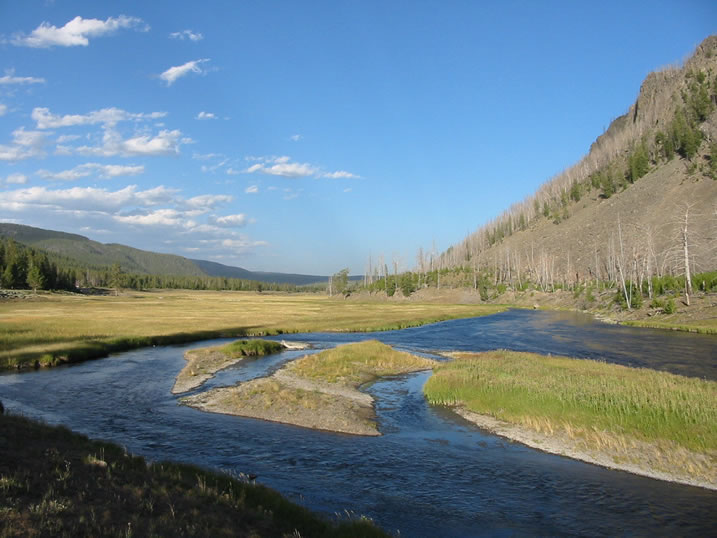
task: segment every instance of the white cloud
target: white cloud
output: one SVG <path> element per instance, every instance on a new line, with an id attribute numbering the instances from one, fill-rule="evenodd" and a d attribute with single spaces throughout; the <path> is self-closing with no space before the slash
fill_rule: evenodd
<path id="1" fill-rule="evenodd" d="M 321 176 L 325 178 L 336 179 L 357 179 L 361 177 L 346 171 L 341 170 L 329 173 L 325 173 Z"/>
<path id="2" fill-rule="evenodd" d="M 222 194 L 206 194 L 184 199 L 177 190 L 161 185 L 151 189 L 139 190 L 135 184 L 117 190 L 89 187 L 58 188 L 34 187 L 3 191 L 0 197 L 0 214 L 3 220 L 69 231 L 77 230 L 93 234 L 101 233 L 104 241 L 118 242 L 150 250 L 166 251 L 168 244 L 188 252 L 199 253 L 196 257 L 211 259 L 222 258 L 240 264 L 239 256 L 266 245 L 265 241 L 255 240 L 239 233 L 239 228 L 251 224 L 254 220 L 240 213 L 224 215 L 206 214 L 206 210 L 230 201 L 233 197 Z M 8 180 L 0 180 L 6 189 Z"/>
<path id="3" fill-rule="evenodd" d="M 225 159 L 212 165 L 202 165 L 201 167 L 201 171 L 205 173 L 209 172 L 213 172 L 222 167 L 225 166 L 229 159 Z"/>
<path id="4" fill-rule="evenodd" d="M 245 189 L 245 193 L 250 194 L 254 194 L 258 193 L 259 190 L 257 185 L 251 185 Z"/>
<path id="5" fill-rule="evenodd" d="M 29 209 L 34 210 L 50 209 L 106 211 L 118 210 L 125 205 L 136 205 L 143 204 L 146 197 L 144 192 L 137 192 L 137 185 L 131 185 L 117 191 L 110 191 L 89 187 L 51 190 L 44 187 L 32 187 L 4 193 L 0 203 L 0 208 L 11 210 Z M 150 201 L 153 196 L 149 196 Z"/>
<path id="6" fill-rule="evenodd" d="M 0 116 L 3 116 L 7 111 L 7 105 L 3 104 L 0 104 Z"/>
<path id="7" fill-rule="evenodd" d="M 159 75 L 160 78 L 166 82 L 168 86 L 172 85 L 177 79 L 191 73 L 195 73 L 200 74 L 204 72 L 200 66 L 200 64 L 210 61 L 210 59 L 200 59 L 198 60 L 190 61 L 182 65 L 171 67 Z"/>
<path id="8" fill-rule="evenodd" d="M 22 127 L 13 131 L 13 141 L 11 145 L 0 145 L 0 161 L 16 161 L 34 157 L 41 157 L 45 156 L 44 147 L 46 141 L 44 132 L 38 131 L 25 131 Z"/>
<path id="9" fill-rule="evenodd" d="M 221 241 L 221 245 L 224 247 L 243 250 L 249 247 L 262 246 L 268 245 L 268 243 L 264 241 L 249 241 L 245 239 L 225 239 Z"/>
<path id="10" fill-rule="evenodd" d="M 56 142 L 59 144 L 64 144 L 64 143 L 73 141 L 78 139 L 82 137 L 78 135 L 62 135 L 57 138 Z"/>
<path id="11" fill-rule="evenodd" d="M 24 174 L 18 173 L 14 173 L 9 175 L 5 178 L 4 183 L 8 184 L 25 184 L 28 178 Z M 0 185 L 4 182 L 0 179 Z"/>
<path id="12" fill-rule="evenodd" d="M 38 84 L 45 83 L 45 79 L 36 77 L 20 77 L 14 76 L 14 71 L 6 71 L 6 75 L 0 77 L 0 85 L 15 85 L 34 84 Z"/>
<path id="13" fill-rule="evenodd" d="M 221 158 L 225 156 L 222 154 L 212 153 L 204 154 L 196 153 L 197 152 L 193 153 L 192 158 L 196 160 L 207 160 L 215 158 Z"/>
<path id="14" fill-rule="evenodd" d="M 71 181 L 90 176 L 96 173 L 99 177 L 105 179 L 123 176 L 134 176 L 144 173 L 145 167 L 141 166 L 109 165 L 104 165 L 96 163 L 87 163 L 77 166 L 69 170 L 58 172 L 50 172 L 46 170 L 38 170 L 37 174 L 46 179 L 50 180 Z"/>
<path id="15" fill-rule="evenodd" d="M 51 113 L 49 109 L 44 107 L 35 107 L 30 115 L 35 122 L 38 129 L 45 129 L 66 127 L 82 125 L 87 125 L 102 124 L 108 126 L 113 126 L 122 121 L 138 121 L 156 119 L 161 118 L 166 116 L 166 112 L 136 113 L 131 113 L 114 107 L 93 111 L 87 114 L 76 114 L 60 116 Z"/>
<path id="16" fill-rule="evenodd" d="M 196 226 L 196 222 L 187 218 L 184 214 L 174 209 L 159 209 L 145 214 L 129 215 L 118 215 L 112 216 L 116 221 L 127 224 L 145 226 L 162 226 L 186 228 L 191 228 Z"/>
<path id="17" fill-rule="evenodd" d="M 213 209 L 219 205 L 230 202 L 234 199 L 231 195 L 216 195 L 204 194 L 206 195 L 201 195 L 190 198 L 184 201 L 184 204 L 189 208 L 201 210 L 203 213 Z"/>
<path id="18" fill-rule="evenodd" d="M 103 137 L 102 145 L 94 147 L 90 146 L 83 146 L 75 148 L 75 152 L 84 155 L 91 155 L 109 157 L 118 155 L 127 156 L 155 156 L 178 155 L 180 144 L 191 142 L 191 139 L 181 138 L 182 133 L 178 130 L 162 130 L 156 136 L 146 135 L 140 135 L 124 140 L 117 131 L 106 127 Z"/>
<path id="19" fill-rule="evenodd" d="M 196 33 L 186 28 L 185 30 L 177 32 L 173 32 L 169 34 L 170 38 L 183 40 L 188 39 L 192 41 L 199 41 L 203 39 L 203 35 L 200 33 Z"/>
<path id="20" fill-rule="evenodd" d="M 299 134 L 295 134 L 291 136 L 290 135 L 290 140 L 296 142 L 300 141 L 303 137 L 303 136 Z"/>
<path id="21" fill-rule="evenodd" d="M 219 118 L 213 113 L 212 113 L 201 111 L 196 117 L 196 119 L 200 120 L 217 119 Z"/>
<path id="22" fill-rule="evenodd" d="M 279 157 L 270 157 L 254 159 L 264 161 L 255 164 L 246 169 L 246 173 L 252 173 L 259 172 L 270 175 L 274 175 L 286 177 L 304 177 L 311 176 L 318 173 L 318 169 L 308 163 L 294 163 L 290 162 L 290 157 L 285 156 Z"/>
<path id="23" fill-rule="evenodd" d="M 253 173 L 260 172 L 264 174 L 295 178 L 313 176 L 317 178 L 346 179 L 357 179 L 361 177 L 357 175 L 343 170 L 331 172 L 324 172 L 317 166 L 307 163 L 301 163 L 291 162 L 290 156 L 267 156 L 261 157 L 249 156 L 244 159 L 255 163 L 243 171 L 245 173 Z"/>
<path id="24" fill-rule="evenodd" d="M 242 172 L 234 169 L 235 168 L 229 167 L 226 171 L 227 174 L 230 175 L 237 175 L 241 173 Z"/>
<path id="25" fill-rule="evenodd" d="M 68 47 L 73 46 L 87 46 L 90 38 L 98 37 L 112 33 L 120 29 L 129 28 L 135 28 L 145 32 L 150 28 L 139 18 L 121 15 L 117 17 L 110 17 L 103 21 L 98 19 L 83 19 L 79 15 L 59 28 L 46 22 L 41 23 L 32 33 L 26 36 L 19 34 L 12 41 L 13 45 L 37 48 L 50 48 L 56 46 Z"/>
<path id="26" fill-rule="evenodd" d="M 245 226 L 247 222 L 247 218 L 245 214 L 236 214 L 232 215 L 228 215 L 212 219 L 212 222 L 218 226 L 231 228 L 234 227 L 241 227 Z"/>

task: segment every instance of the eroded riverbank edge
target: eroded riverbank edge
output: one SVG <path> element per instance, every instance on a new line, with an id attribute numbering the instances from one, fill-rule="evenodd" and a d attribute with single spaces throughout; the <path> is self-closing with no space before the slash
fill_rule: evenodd
<path id="1" fill-rule="evenodd" d="M 185 351 L 184 358 L 187 362 L 175 379 L 175 383 L 171 390 L 172 394 L 181 394 L 197 388 L 216 375 L 219 371 L 247 360 L 253 360 L 266 354 L 261 354 L 252 356 L 246 355 L 234 356 L 228 355 L 221 350 L 222 346 L 215 346 L 210 348 L 198 348 Z M 283 351 L 296 350 L 304 350 L 311 347 L 307 344 L 281 341 L 280 345 Z"/>
<path id="2" fill-rule="evenodd" d="M 556 433 L 552 435 L 548 435 L 514 424 L 498 420 L 490 416 L 475 413 L 461 406 L 455 406 L 451 408 L 458 415 L 482 429 L 499 436 L 544 452 L 561 456 L 612 469 L 660 480 L 704 488 L 717 491 L 717 482 L 698 480 L 691 477 L 649 468 L 632 463 L 615 462 L 608 453 L 580 448 L 580 443 L 567 435 Z"/>

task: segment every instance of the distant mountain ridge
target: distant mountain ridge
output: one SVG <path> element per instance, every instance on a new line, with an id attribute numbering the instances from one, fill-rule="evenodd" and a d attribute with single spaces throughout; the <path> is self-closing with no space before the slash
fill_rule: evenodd
<path id="1" fill-rule="evenodd" d="M 176 255 L 151 252 L 115 243 L 106 244 L 91 240 L 82 235 L 9 223 L 0 223 L 0 237 L 6 237 L 37 249 L 68 258 L 89 266 L 98 267 L 108 266 L 119 263 L 123 271 L 130 273 L 183 276 L 198 276 L 235 278 L 270 283 L 282 283 L 298 285 L 312 284 L 327 281 L 327 276 L 280 273 L 270 272 L 253 272 L 240 267 L 229 266 L 205 260 L 195 260 Z"/>

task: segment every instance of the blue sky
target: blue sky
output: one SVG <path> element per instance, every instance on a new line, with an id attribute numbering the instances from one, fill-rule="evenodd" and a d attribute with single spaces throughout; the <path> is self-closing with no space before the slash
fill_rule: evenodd
<path id="1" fill-rule="evenodd" d="M 717 30 L 717 4 L 711 1 L 615 2 L 341 1 L 282 2 L 268 1 L 23 1 L 0 1 L 0 220 L 77 233 L 95 239 L 258 270 L 328 274 L 345 267 L 361 274 L 369 257 L 399 258 L 403 269 L 413 267 L 418 248 L 443 250 L 585 155 L 594 139 L 635 100 L 642 80 L 650 71 L 683 61 L 704 38 Z"/>

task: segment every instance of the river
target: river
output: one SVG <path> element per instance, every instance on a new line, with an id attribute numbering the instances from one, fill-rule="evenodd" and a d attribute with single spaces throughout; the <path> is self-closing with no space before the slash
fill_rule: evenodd
<path id="1" fill-rule="evenodd" d="M 717 492 L 663 482 L 543 453 L 483 432 L 446 409 L 427 405 L 420 389 L 430 374 L 424 372 L 376 382 L 367 390 L 376 397 L 380 437 L 355 437 L 236 417 L 206 413 L 182 406 L 170 391 L 187 349 L 223 342 L 217 341 L 143 349 L 69 367 L 0 376 L 0 398 L 10 411 L 64 425 L 92 437 L 114 441 L 149 459 L 182 461 L 237 473 L 257 473 L 257 481 L 273 487 L 291 499 L 326 514 L 366 515 L 390 532 L 406 536 L 621 535 L 712 535 L 717 527 Z M 503 348 L 599 359 L 634 366 L 650 367 L 691 376 L 717 379 L 717 337 L 606 325 L 577 314 L 523 311 L 511 311 L 489 317 L 450 321 L 417 328 L 382 333 L 285 335 L 286 340 L 311 342 L 318 348 L 375 337 L 398 348 L 430 354 L 436 350 L 481 350 Z M 287 352 L 225 369 L 207 386 L 220 386 L 266 374 L 303 352 Z"/>

